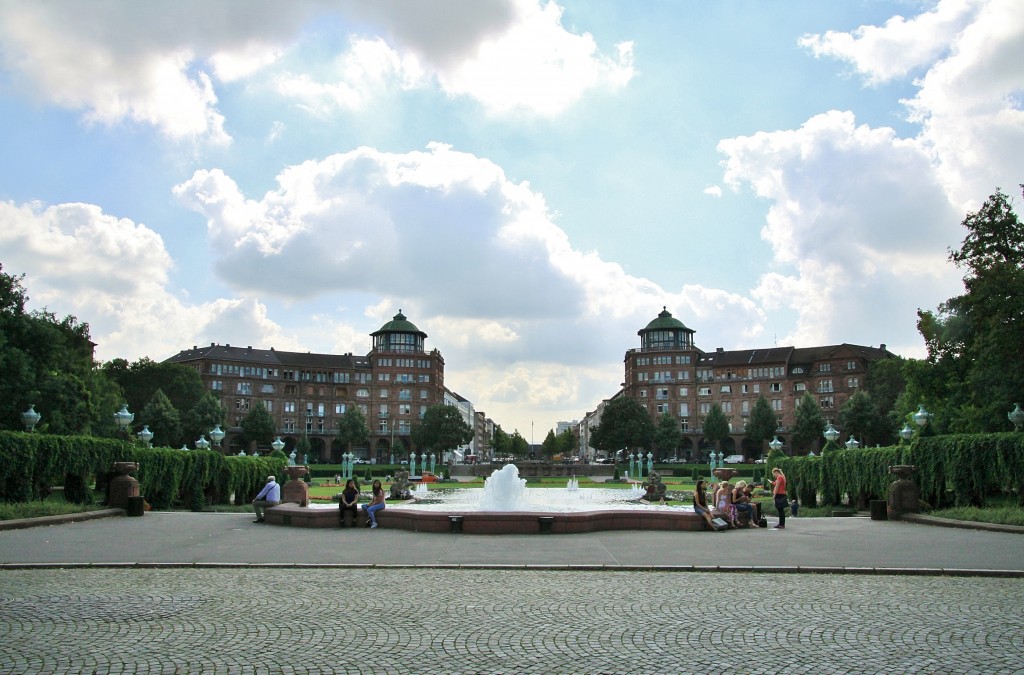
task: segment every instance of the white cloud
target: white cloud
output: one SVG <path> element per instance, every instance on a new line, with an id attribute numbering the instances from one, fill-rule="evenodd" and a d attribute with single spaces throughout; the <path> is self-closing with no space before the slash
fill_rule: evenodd
<path id="1" fill-rule="evenodd" d="M 37 204 L 17 205 L 11 202 L 0 202 L 0 247 L 4 252 L 4 272 L 10 274 L 26 273 L 25 283 L 33 308 L 47 307 L 57 315 L 70 314 L 89 324 L 99 359 L 152 357 L 158 360 L 195 344 L 232 341 L 249 344 L 256 340 L 286 348 L 299 344 L 266 316 L 266 309 L 259 301 L 220 299 L 196 305 L 186 304 L 167 289 L 171 261 L 160 237 L 144 225 L 105 214 L 97 206 L 86 204 L 63 204 L 47 207 Z"/>
<path id="2" fill-rule="evenodd" d="M 800 41 L 817 55 L 827 55 L 852 62 L 870 84 L 905 76 L 915 69 L 924 72 L 915 82 L 919 93 L 906 102 L 910 121 L 923 125 L 918 141 L 935 163 L 937 175 L 950 200 L 962 210 L 973 209 L 998 186 L 1005 188 L 1020 182 L 1020 158 L 1024 152 L 1024 73 L 1019 66 L 1024 60 L 1024 6 L 1016 0 L 942 0 L 934 10 L 905 21 L 901 16 L 889 20 L 883 27 L 863 26 L 851 33 L 828 32 L 825 36 L 809 36 Z"/>
<path id="3" fill-rule="evenodd" d="M 722 191 L 721 187 L 717 185 L 713 185 L 705 188 L 702 192 L 707 195 L 719 198 L 722 196 Z"/>
<path id="4" fill-rule="evenodd" d="M 974 16 L 981 2 L 969 0 L 941 0 L 934 9 L 908 20 L 901 16 L 893 16 L 882 26 L 862 26 L 851 32 L 829 31 L 823 35 L 817 34 L 805 35 L 799 40 L 799 44 L 810 49 L 816 57 L 828 56 L 848 61 L 873 85 L 905 76 L 913 70 L 928 66 L 949 50 L 957 35 Z"/>
<path id="5" fill-rule="evenodd" d="M 290 2 L 209 3 L 204 0 L 179 0 L 173 3 L 123 3 L 116 0 L 10 0 L 0 4 L 0 57 L 19 86 L 51 104 L 82 111 L 87 122 L 111 126 L 126 122 L 152 126 L 171 139 L 229 143 L 224 115 L 218 108 L 217 86 L 264 73 L 311 34 L 303 31 L 318 20 L 347 22 L 351 30 L 349 51 L 337 56 L 328 77 L 320 77 L 322 56 L 303 55 L 303 70 L 268 75 L 274 88 L 318 114 L 360 106 L 387 89 L 440 85 L 449 95 L 475 98 L 492 111 L 522 109 L 541 114 L 557 114 L 594 88 L 619 88 L 633 76 L 629 44 L 618 45 L 616 57 L 602 56 L 590 34 L 575 35 L 560 26 L 561 11 L 553 2 L 540 7 L 535 0 L 376 2 L 297 0 Z"/>
<path id="6" fill-rule="evenodd" d="M 932 307 L 958 292 L 957 273 L 945 261 L 947 248 L 958 240 L 961 215 L 949 202 L 925 147 L 915 141 L 897 138 L 891 129 L 856 125 L 852 113 L 834 111 L 811 118 L 798 130 L 768 132 L 722 141 L 718 149 L 726 155 L 726 181 L 734 186 L 746 184 L 770 204 L 762 237 L 772 245 L 775 266 L 795 270 L 794 274 L 775 272 L 764 275 L 753 295 L 769 310 L 782 307 L 798 312 L 798 326 L 782 340 L 804 346 L 838 341 L 876 344 L 887 340 L 871 331 L 900 336 L 909 344 L 917 307 Z"/>

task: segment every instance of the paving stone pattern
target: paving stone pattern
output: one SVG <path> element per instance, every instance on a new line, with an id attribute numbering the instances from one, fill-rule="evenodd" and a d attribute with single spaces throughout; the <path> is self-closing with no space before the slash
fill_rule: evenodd
<path id="1" fill-rule="evenodd" d="M 0 570 L 0 673 L 503 673 L 1024 673 L 1024 581 L 1018 579 L 916 576 L 607 571 L 403 568 L 353 569 L 84 569 Z"/>

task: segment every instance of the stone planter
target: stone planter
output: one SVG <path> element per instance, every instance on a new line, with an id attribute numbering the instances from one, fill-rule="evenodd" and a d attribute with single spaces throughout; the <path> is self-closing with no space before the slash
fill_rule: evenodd
<path id="1" fill-rule="evenodd" d="M 108 487 L 109 491 L 108 506 L 115 508 L 126 508 L 130 498 L 140 496 L 139 483 L 130 473 L 138 470 L 138 464 L 134 462 L 115 462 L 112 467 L 115 477 L 111 479 Z"/>
<path id="2" fill-rule="evenodd" d="M 727 468 L 716 468 L 713 472 L 716 477 L 723 481 L 728 481 L 740 473 L 737 469 Z"/>

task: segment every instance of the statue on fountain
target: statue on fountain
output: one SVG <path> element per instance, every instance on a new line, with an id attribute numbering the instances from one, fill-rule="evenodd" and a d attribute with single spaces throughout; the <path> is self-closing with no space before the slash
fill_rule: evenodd
<path id="1" fill-rule="evenodd" d="M 399 470 L 396 474 L 393 482 L 390 487 L 390 499 L 408 499 L 411 497 L 410 490 L 409 471 L 405 470 Z"/>
<path id="2" fill-rule="evenodd" d="M 651 471 L 647 480 L 642 485 L 645 490 L 645 493 L 641 500 L 649 503 L 658 502 L 663 504 L 665 502 L 666 486 L 662 481 L 660 475 L 657 471 Z"/>

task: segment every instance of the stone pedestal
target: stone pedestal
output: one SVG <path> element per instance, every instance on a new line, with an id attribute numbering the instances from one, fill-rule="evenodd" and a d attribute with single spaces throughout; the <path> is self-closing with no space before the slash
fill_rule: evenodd
<path id="1" fill-rule="evenodd" d="M 138 464 L 134 462 L 114 462 L 112 471 L 116 474 L 109 484 L 109 494 L 108 505 L 113 508 L 126 508 L 130 498 L 140 496 L 139 483 L 135 478 L 129 475 L 130 472 L 138 470 Z"/>
<path id="2" fill-rule="evenodd" d="M 296 503 L 302 507 L 307 507 L 309 502 L 308 491 L 308 485 L 300 478 L 308 472 L 308 466 L 287 466 L 285 469 L 289 476 L 290 480 L 282 486 L 281 495 L 282 502 L 287 502 Z"/>
<path id="3" fill-rule="evenodd" d="M 740 473 L 737 469 L 727 468 L 720 468 L 722 467 L 714 469 L 713 474 L 722 481 L 728 481 Z"/>
<path id="4" fill-rule="evenodd" d="M 917 469 L 910 465 L 889 466 L 889 472 L 896 475 L 898 479 L 889 486 L 887 505 L 887 514 L 890 519 L 899 519 L 903 513 L 919 513 L 919 492 L 915 483 L 909 479 Z"/>

